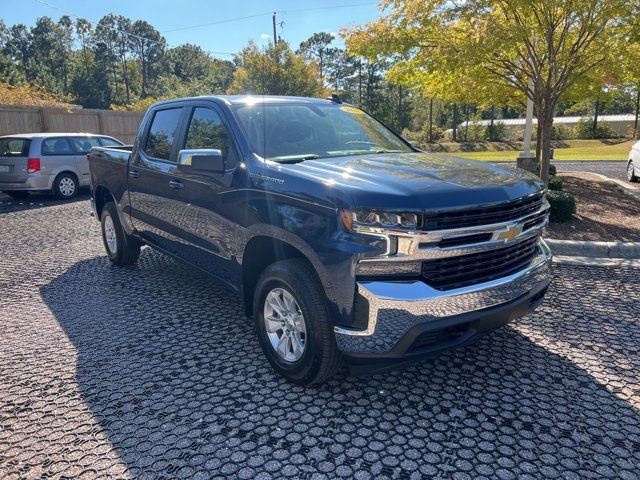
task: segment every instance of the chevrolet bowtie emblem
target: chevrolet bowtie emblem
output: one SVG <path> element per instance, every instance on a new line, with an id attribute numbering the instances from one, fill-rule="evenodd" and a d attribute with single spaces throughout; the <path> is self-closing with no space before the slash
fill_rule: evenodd
<path id="1" fill-rule="evenodd" d="M 509 225 L 503 230 L 497 232 L 496 239 L 501 239 L 507 241 L 512 241 L 521 234 L 523 229 L 522 225 L 518 224 Z"/>

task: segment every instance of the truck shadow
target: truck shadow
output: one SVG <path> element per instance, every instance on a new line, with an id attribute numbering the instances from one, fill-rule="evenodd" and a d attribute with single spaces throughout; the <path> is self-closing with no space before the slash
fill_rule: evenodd
<path id="1" fill-rule="evenodd" d="M 456 470 L 491 476 L 499 469 L 539 478 L 574 471 L 580 476 L 594 475 L 600 467 L 615 476 L 632 468 L 640 453 L 640 415 L 636 409 L 584 369 L 543 346 L 547 332 L 534 331 L 535 342 L 515 328 L 505 327 L 468 346 L 402 370 L 358 378 L 348 377 L 344 371 L 328 384 L 314 388 L 293 387 L 274 375 L 262 355 L 249 320 L 244 317 L 239 300 L 206 277 L 147 248 L 136 267 L 119 270 L 100 257 L 76 263 L 63 274 L 39 289 L 42 297 L 77 350 L 77 383 L 84 400 L 131 475 L 186 477 L 217 475 L 253 477 L 262 472 L 278 477 L 288 473 L 299 479 L 319 471 L 334 477 L 337 465 L 374 476 L 408 478 L 413 474 L 451 476 Z M 597 317 L 582 317 L 580 334 L 601 329 Z M 550 307 L 526 322 L 549 321 Z M 572 313 L 558 314 L 560 322 Z"/>
<path id="2" fill-rule="evenodd" d="M 41 193 L 34 193 L 23 199 L 14 199 L 0 192 L 0 215 L 6 213 L 15 212 L 59 205 L 82 201 L 86 201 L 90 199 L 89 192 L 85 190 L 80 190 L 77 196 L 70 200 L 61 200 L 51 194 Z"/>

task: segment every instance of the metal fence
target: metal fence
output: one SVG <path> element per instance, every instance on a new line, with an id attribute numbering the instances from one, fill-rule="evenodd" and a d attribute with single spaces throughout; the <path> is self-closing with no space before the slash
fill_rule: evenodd
<path id="1" fill-rule="evenodd" d="M 5 105 L 0 105 L 0 135 L 21 133 L 56 132 L 67 132 L 98 133 L 112 136 L 127 144 L 132 144 L 145 112 L 130 112 L 107 110 L 81 109 L 65 109 L 46 107 L 21 107 Z"/>

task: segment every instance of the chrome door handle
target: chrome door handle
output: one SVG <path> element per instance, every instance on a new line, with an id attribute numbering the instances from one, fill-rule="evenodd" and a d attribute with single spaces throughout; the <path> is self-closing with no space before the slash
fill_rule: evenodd
<path id="1" fill-rule="evenodd" d="M 134 170 L 130 170 L 129 172 L 129 176 L 133 178 L 138 178 L 140 177 L 140 173 L 138 171 Z"/>
<path id="2" fill-rule="evenodd" d="M 169 185 L 171 188 L 178 189 L 182 189 L 184 186 L 182 182 L 174 180 L 170 180 L 172 181 L 169 181 Z"/>

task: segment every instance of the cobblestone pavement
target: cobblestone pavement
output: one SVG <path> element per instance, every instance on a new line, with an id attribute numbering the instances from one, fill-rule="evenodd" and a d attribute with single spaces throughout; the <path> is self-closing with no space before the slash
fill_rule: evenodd
<path id="1" fill-rule="evenodd" d="M 104 255 L 95 220 L 89 216 L 87 200 L 65 204 L 52 202 L 29 206 L 3 203 L 0 213 L 0 478 L 212 478 L 428 478 L 640 478 L 640 275 L 633 269 L 558 266 L 549 296 L 539 312 L 482 338 L 475 344 L 403 370 L 356 379 L 342 372 L 327 385 L 311 389 L 291 386 L 271 373 L 237 299 L 201 274 L 147 248 L 137 266 L 123 270 L 111 266 Z"/>

